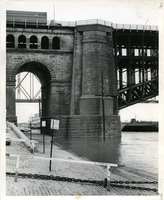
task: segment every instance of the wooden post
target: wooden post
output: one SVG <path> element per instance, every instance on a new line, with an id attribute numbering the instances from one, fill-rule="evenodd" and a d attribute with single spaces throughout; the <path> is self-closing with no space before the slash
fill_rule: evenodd
<path id="1" fill-rule="evenodd" d="M 16 168 L 15 175 L 15 182 L 17 182 L 18 176 L 18 171 L 20 159 L 20 155 L 18 155 L 17 158 Z"/>
<path id="2" fill-rule="evenodd" d="M 45 153 L 45 139 L 44 128 L 42 129 L 43 131 L 43 153 Z"/>
<path id="3" fill-rule="evenodd" d="M 53 129 L 58 130 L 59 130 L 59 120 L 57 120 L 51 119 L 51 123 L 52 135 L 51 145 L 50 158 L 52 158 L 53 142 Z M 49 169 L 51 172 L 51 165 L 52 159 L 50 159 L 50 165 Z"/>
<path id="4" fill-rule="evenodd" d="M 30 122 L 30 140 L 32 140 L 32 131 L 31 128 L 32 130 L 31 125 L 31 120 Z"/>
<path id="5" fill-rule="evenodd" d="M 52 124 L 53 122 L 51 129 L 52 127 L 51 135 L 52 133 L 51 142 L 51 147 L 50 154 L 50 158 L 52 158 L 52 154 L 53 146 L 53 131 L 54 123 L 54 119 L 53 121 Z M 52 160 L 50 160 L 50 164 L 49 169 L 51 172 L 51 168 Z"/>
<path id="6" fill-rule="evenodd" d="M 41 108 L 40 103 L 41 99 L 39 97 L 39 117 L 41 117 Z"/>
<path id="7" fill-rule="evenodd" d="M 107 167 L 107 190 L 110 191 L 110 164 L 108 164 Z"/>
<path id="8" fill-rule="evenodd" d="M 46 126 L 46 121 L 41 121 L 41 131 L 42 129 L 41 133 L 43 134 L 43 153 L 45 153 L 45 132 L 44 134 L 45 129 L 44 129 Z"/>

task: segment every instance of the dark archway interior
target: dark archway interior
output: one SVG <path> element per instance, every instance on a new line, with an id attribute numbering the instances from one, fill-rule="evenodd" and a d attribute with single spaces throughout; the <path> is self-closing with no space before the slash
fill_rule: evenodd
<path id="1" fill-rule="evenodd" d="M 20 68 L 19 69 L 17 72 L 17 74 L 23 72 L 30 72 L 36 75 L 40 80 L 42 86 L 44 86 L 50 82 L 51 80 L 51 75 L 48 69 L 43 64 L 36 62 L 28 62 L 30 63 L 26 63 Z"/>

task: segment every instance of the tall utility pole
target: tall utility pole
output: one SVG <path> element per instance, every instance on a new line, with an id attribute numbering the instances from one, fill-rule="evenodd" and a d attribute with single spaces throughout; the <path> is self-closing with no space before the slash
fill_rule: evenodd
<path id="1" fill-rule="evenodd" d="M 103 71 L 101 71 L 101 77 L 102 85 L 101 83 L 102 87 L 102 110 L 103 124 L 103 139 L 105 142 L 105 112 L 104 99 L 104 86 L 103 75 Z"/>
<path id="2" fill-rule="evenodd" d="M 103 75 L 103 71 L 101 71 L 101 80 L 100 78 L 101 84 L 101 96 L 100 94 L 95 96 L 100 96 L 102 101 L 102 114 L 103 128 L 103 139 L 105 143 L 105 111 L 104 96 L 104 80 L 102 79 L 104 79 Z"/>

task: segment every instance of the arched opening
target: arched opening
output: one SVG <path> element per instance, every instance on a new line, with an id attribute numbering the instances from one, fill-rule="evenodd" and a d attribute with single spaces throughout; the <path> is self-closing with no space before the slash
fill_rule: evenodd
<path id="1" fill-rule="evenodd" d="M 53 49 L 60 49 L 60 38 L 58 37 L 54 37 L 53 40 Z"/>
<path id="2" fill-rule="evenodd" d="M 40 80 L 38 78 L 35 74 L 28 72 L 21 72 L 16 75 L 16 84 L 15 91 L 16 109 L 16 113 L 18 126 L 22 131 L 26 131 L 31 129 L 32 132 L 36 133 L 40 133 L 40 120 L 42 115 L 42 111 L 41 86 Z"/>
<path id="3" fill-rule="evenodd" d="M 15 46 L 15 39 L 13 35 L 12 34 L 8 34 L 10 35 L 7 35 L 6 42 L 6 48 L 14 48 Z"/>
<path id="4" fill-rule="evenodd" d="M 18 48 L 26 48 L 26 37 L 24 35 L 20 35 L 18 38 Z"/>
<path id="5" fill-rule="evenodd" d="M 49 49 L 49 38 L 47 36 L 43 36 L 41 40 L 41 49 Z"/>
<path id="6" fill-rule="evenodd" d="M 30 39 L 30 49 L 37 49 L 38 47 L 38 38 L 35 36 L 31 36 Z"/>
<path id="7" fill-rule="evenodd" d="M 52 77 L 50 69 L 45 65 L 44 64 L 37 61 L 27 61 L 25 64 L 23 61 L 21 66 L 19 63 L 19 65 L 15 67 L 12 73 L 12 83 L 11 85 L 11 81 L 7 75 L 6 84 L 6 100 L 7 120 L 11 122 L 17 123 L 16 110 L 16 103 L 21 103 L 24 105 L 24 109 L 21 109 L 21 112 L 24 116 L 30 109 L 24 104 L 29 103 L 28 107 L 29 106 L 33 104 L 30 103 L 37 103 L 37 107 L 38 111 L 42 109 L 41 116 L 47 116 L 51 115 L 51 81 Z M 32 87 L 30 87 L 30 81 L 27 83 L 23 84 L 22 79 L 25 79 L 24 78 L 27 73 L 28 75 L 28 80 L 30 80 L 30 73 L 31 75 L 32 73 L 39 84 L 39 88 L 37 82 L 36 84 L 36 80 L 31 80 L 33 83 Z M 20 79 L 16 81 L 15 81 L 17 77 L 18 77 L 20 73 L 24 73 L 24 77 L 22 74 L 22 78 L 18 78 Z M 19 85 L 21 81 L 22 85 L 22 86 L 18 87 L 18 83 Z M 40 103 L 41 107 L 39 110 L 39 101 L 40 99 Z M 17 120 L 21 121 L 21 118 Z M 40 91 L 39 93 L 39 89 L 40 87 Z M 37 88 L 34 87 L 37 86 Z"/>

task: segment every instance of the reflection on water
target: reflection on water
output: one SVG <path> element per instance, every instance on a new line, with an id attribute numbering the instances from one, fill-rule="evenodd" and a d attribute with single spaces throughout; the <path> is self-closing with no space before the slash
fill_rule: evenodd
<path id="1" fill-rule="evenodd" d="M 104 143 L 101 138 L 77 138 L 70 138 L 66 140 L 64 139 L 58 138 L 56 142 L 62 145 L 64 149 L 69 150 L 70 150 L 78 155 L 78 156 L 85 157 L 90 160 L 100 162 L 111 162 L 116 163 L 120 160 L 118 160 L 120 154 L 119 150 L 121 141 L 121 138 L 113 138 L 107 139 Z M 112 150 L 115 149 L 115 151 Z"/>
<path id="2" fill-rule="evenodd" d="M 127 166 L 128 167 L 136 169 L 140 169 L 151 173 L 152 172 L 156 174 L 158 173 L 158 164 L 157 166 L 158 158 L 158 132 L 136 132 L 138 133 L 132 132 L 122 132 L 122 138 L 106 138 L 105 142 L 100 138 L 67 138 L 69 139 L 61 138 L 56 138 L 56 143 L 62 145 L 65 150 L 71 151 L 79 156 L 84 157 L 92 161 L 103 162 L 115 163 Z"/>

